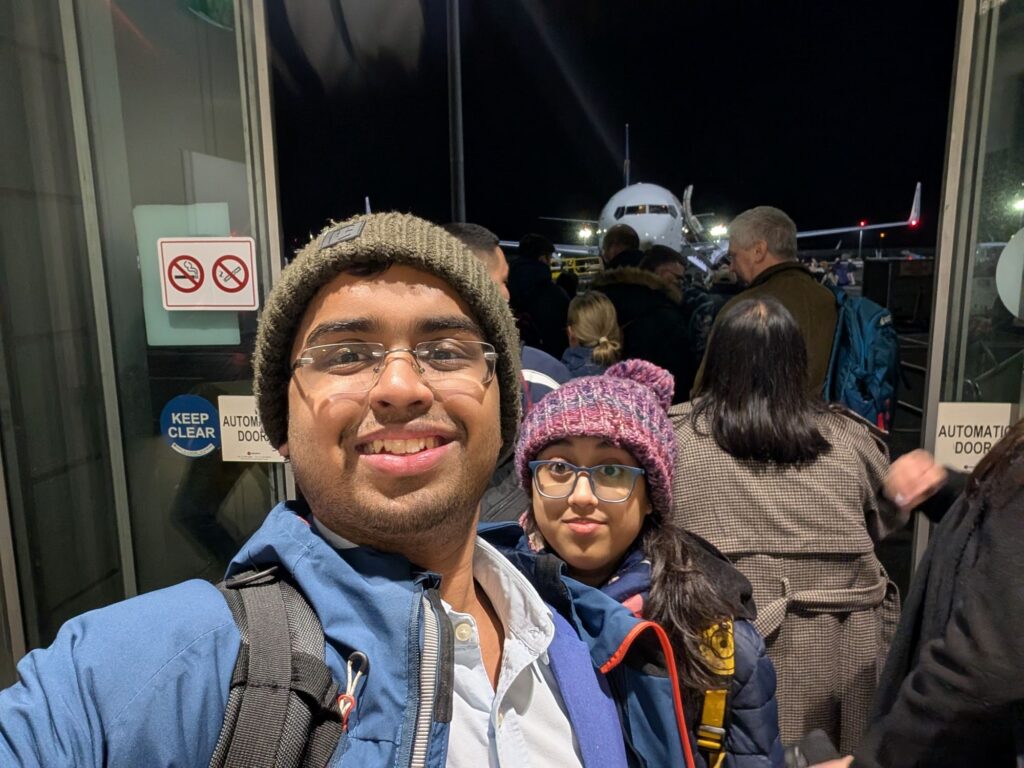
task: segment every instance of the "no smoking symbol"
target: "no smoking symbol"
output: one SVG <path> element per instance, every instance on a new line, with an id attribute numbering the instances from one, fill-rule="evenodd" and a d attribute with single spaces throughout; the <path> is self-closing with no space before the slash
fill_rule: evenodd
<path id="1" fill-rule="evenodd" d="M 237 293 L 245 288 L 249 280 L 249 269 L 243 260 L 237 256 L 227 254 L 217 259 L 213 268 L 213 279 L 218 288 L 227 293 Z"/>
<path id="2" fill-rule="evenodd" d="M 201 287 L 204 279 L 204 273 L 202 265 L 195 259 L 188 255 L 182 255 L 175 258 L 170 262 L 167 272 L 171 284 L 181 293 L 193 293 Z"/>

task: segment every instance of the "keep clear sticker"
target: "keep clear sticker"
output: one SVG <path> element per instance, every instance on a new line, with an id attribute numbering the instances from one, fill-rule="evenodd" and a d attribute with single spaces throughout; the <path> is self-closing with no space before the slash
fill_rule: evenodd
<path id="1" fill-rule="evenodd" d="M 222 460 L 226 462 L 284 462 L 284 459 L 270 443 L 259 417 L 254 396 L 220 396 L 217 401 L 220 414 L 220 429 L 222 440 Z"/>
<path id="2" fill-rule="evenodd" d="M 208 400 L 195 395 L 180 395 L 171 399 L 163 408 L 160 419 L 161 434 L 173 450 L 184 456 L 196 458 L 211 454 L 220 444 L 217 410 Z"/>

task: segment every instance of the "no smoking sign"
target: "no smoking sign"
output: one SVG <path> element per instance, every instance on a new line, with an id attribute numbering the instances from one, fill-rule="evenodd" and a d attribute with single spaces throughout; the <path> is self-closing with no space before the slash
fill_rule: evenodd
<path id="1" fill-rule="evenodd" d="M 163 307 L 167 310 L 217 311 L 221 310 L 256 310 L 258 306 L 258 292 L 256 287 L 255 246 L 252 237 L 188 237 L 184 238 L 162 238 L 158 240 Z"/>

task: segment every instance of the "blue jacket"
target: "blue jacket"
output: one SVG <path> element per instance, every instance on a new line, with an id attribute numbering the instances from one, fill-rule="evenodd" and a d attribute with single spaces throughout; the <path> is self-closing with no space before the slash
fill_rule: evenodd
<path id="1" fill-rule="evenodd" d="M 0 766 L 207 766 L 219 733 L 240 637 L 221 593 L 207 582 L 191 581 L 85 614 L 65 623 L 51 647 L 30 653 L 18 664 L 20 683 L 0 693 Z M 325 658 L 337 681 L 345 681 L 345 658 L 356 649 L 368 654 L 372 670 L 356 691 L 358 705 L 330 765 L 408 766 L 419 699 L 424 621 L 445 617 L 437 595 L 438 576 L 419 571 L 402 557 L 361 548 L 336 551 L 310 526 L 304 506 L 285 503 L 275 509 L 230 565 L 228 574 L 278 564 L 289 574 L 319 616 L 326 636 Z M 587 765 L 683 765 L 681 737 L 672 705 L 674 682 L 658 672 L 660 653 L 632 641 L 654 631 L 605 594 L 563 577 L 556 560 L 511 551 L 508 556 L 536 583 L 541 594 L 556 611 L 556 639 L 550 652 L 556 677 L 577 679 L 578 685 L 563 684 L 562 694 Z M 427 730 L 429 766 L 444 766 L 446 759 L 452 656 L 439 648 L 435 705 Z M 505 526 L 492 534 L 496 543 L 519 535 L 517 526 Z M 619 718 L 625 739 L 612 738 Z"/>
<path id="2" fill-rule="evenodd" d="M 569 370 L 559 361 L 542 350 L 522 344 L 521 349 L 521 364 L 523 395 L 522 401 L 524 413 L 544 396 L 568 381 L 571 377 Z"/>
<path id="3" fill-rule="evenodd" d="M 586 376 L 601 375 L 607 367 L 594 362 L 592 358 L 593 349 L 589 347 L 578 346 L 567 348 L 562 356 L 562 362 L 574 378 Z"/>
<path id="4" fill-rule="evenodd" d="M 727 700 L 725 751 L 724 765 L 730 768 L 752 768 L 769 764 L 780 764 L 782 759 L 778 720 L 775 671 L 760 634 L 749 621 L 737 617 L 733 624 L 735 668 Z M 752 615 L 752 598 L 743 593 L 750 585 L 735 572 L 724 556 L 703 540 L 691 534 L 685 534 L 691 542 L 690 550 L 700 569 L 706 572 L 728 603 L 739 606 L 738 616 Z M 640 548 L 634 548 L 623 560 L 613 578 L 600 587 L 601 591 L 639 615 L 644 613 L 643 605 L 648 602 L 651 584 L 651 564 Z M 688 723 L 692 732 L 699 724 L 700 710 L 688 712 Z"/>

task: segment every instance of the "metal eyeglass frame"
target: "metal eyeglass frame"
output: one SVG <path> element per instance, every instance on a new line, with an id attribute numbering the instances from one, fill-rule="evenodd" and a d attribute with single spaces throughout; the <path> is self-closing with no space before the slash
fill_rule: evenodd
<path id="1" fill-rule="evenodd" d="M 566 499 L 575 491 L 581 474 L 586 476 L 592 493 L 598 499 L 606 503 L 622 503 L 629 500 L 635 490 L 638 478 L 646 474 L 646 471 L 642 468 L 618 464 L 602 464 L 589 467 L 581 467 L 562 460 L 537 460 L 528 462 L 535 488 L 542 497 L 552 499 Z M 611 466 L 625 470 L 632 475 L 632 483 L 626 496 L 620 499 L 606 499 L 598 491 L 593 476 L 593 472 L 602 468 Z M 542 490 L 537 478 L 537 471 L 542 465 L 563 464 L 573 469 L 573 479 L 566 492 L 561 495 L 553 495 Z"/>
<path id="2" fill-rule="evenodd" d="M 366 388 L 345 390 L 354 394 L 369 392 L 377 384 L 391 354 L 404 352 L 409 353 L 414 370 L 422 377 L 425 371 L 417 351 L 425 346 L 444 343 L 467 344 L 475 344 L 483 347 L 483 356 L 487 364 L 487 375 L 479 384 L 486 385 L 494 378 L 498 355 L 493 345 L 488 342 L 473 340 L 447 339 L 438 339 L 418 343 L 413 347 L 388 348 L 383 344 L 376 342 L 341 342 L 313 346 L 304 348 L 291 366 L 292 375 L 300 368 L 311 365 L 314 361 L 308 354 L 311 350 L 357 345 L 373 348 L 376 363 L 373 369 L 373 376 Z M 433 388 L 438 388 L 437 383 L 424 379 L 424 383 Z M 336 376 L 338 380 L 343 380 L 345 376 Z"/>

